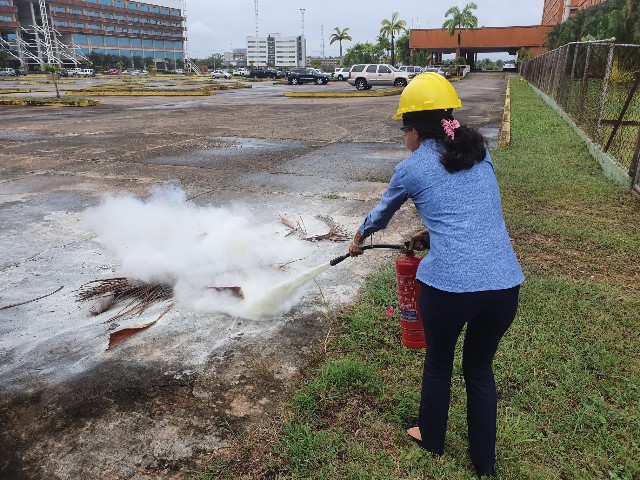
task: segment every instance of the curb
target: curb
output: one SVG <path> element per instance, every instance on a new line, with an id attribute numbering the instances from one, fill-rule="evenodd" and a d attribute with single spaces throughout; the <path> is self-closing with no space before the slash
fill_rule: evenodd
<path id="1" fill-rule="evenodd" d="M 361 97 L 377 97 L 398 95 L 402 92 L 403 88 L 393 88 L 391 89 L 385 89 L 374 91 L 334 92 L 289 92 L 283 94 L 287 97 L 330 98 L 338 98 Z"/>
<path id="2" fill-rule="evenodd" d="M 506 91 L 506 95 L 503 113 L 503 116 L 501 130 L 499 136 L 499 148 L 506 148 L 511 145 L 510 124 L 510 83 L 508 82 Z"/>
<path id="3" fill-rule="evenodd" d="M 166 91 L 159 91 L 147 92 L 143 91 L 139 92 L 113 91 L 67 91 L 64 95 L 75 96 L 73 95 L 92 96 L 208 96 L 215 95 L 215 92 L 211 91 L 178 92 Z"/>

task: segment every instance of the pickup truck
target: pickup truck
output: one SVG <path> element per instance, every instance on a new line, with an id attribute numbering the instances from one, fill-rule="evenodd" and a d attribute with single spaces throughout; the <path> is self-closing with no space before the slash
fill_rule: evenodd
<path id="1" fill-rule="evenodd" d="M 246 69 L 241 69 L 233 70 L 233 75 L 236 76 L 249 76 L 250 72 L 249 70 L 245 68 Z"/>

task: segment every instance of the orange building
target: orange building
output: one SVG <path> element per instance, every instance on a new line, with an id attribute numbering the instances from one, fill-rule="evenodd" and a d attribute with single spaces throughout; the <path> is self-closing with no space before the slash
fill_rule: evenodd
<path id="1" fill-rule="evenodd" d="M 484 27 L 471 30 L 463 30 L 461 38 L 461 55 L 465 57 L 470 65 L 474 66 L 477 54 L 481 53 L 502 52 L 507 52 L 511 55 L 515 55 L 520 48 L 529 48 L 534 57 L 546 52 L 546 37 L 551 27 L 542 25 L 534 26 L 492 27 Z M 457 35 L 451 36 L 446 30 L 438 29 L 411 29 L 410 34 L 409 47 L 411 52 L 422 51 L 429 51 L 432 56 L 432 63 L 441 63 L 443 54 L 455 53 L 457 48 Z"/>
<path id="2" fill-rule="evenodd" d="M 553 26 L 563 22 L 572 16 L 576 14 L 578 10 L 585 9 L 602 3 L 605 0 L 545 0 L 542 17 L 541 25 L 549 25 Z"/>

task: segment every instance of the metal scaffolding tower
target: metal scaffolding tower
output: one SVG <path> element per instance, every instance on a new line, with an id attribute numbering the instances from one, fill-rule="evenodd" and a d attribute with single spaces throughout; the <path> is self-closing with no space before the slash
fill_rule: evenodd
<path id="1" fill-rule="evenodd" d="M 183 26 L 184 38 L 183 49 L 184 65 L 186 70 L 190 70 L 199 75 L 202 74 L 201 70 L 190 58 L 188 40 L 187 9 L 187 5 L 186 0 L 182 0 L 182 8 Z"/>
<path id="2" fill-rule="evenodd" d="M 47 61 L 47 63 L 51 65 L 56 64 L 61 64 L 60 60 L 54 57 L 53 48 L 52 33 L 48 18 L 47 8 L 45 0 L 39 0 L 40 13 L 41 21 L 41 33 L 44 39 L 44 44 Z"/>

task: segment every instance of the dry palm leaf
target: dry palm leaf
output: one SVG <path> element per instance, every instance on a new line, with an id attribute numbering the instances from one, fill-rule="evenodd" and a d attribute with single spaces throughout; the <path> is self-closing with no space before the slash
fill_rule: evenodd
<path id="1" fill-rule="evenodd" d="M 344 227 L 335 222 L 335 221 L 332 217 L 324 215 L 315 215 L 317 219 L 325 223 L 329 228 L 329 232 L 319 235 L 307 236 L 305 229 L 301 226 L 299 222 L 294 221 L 283 212 L 278 212 L 281 222 L 293 231 L 291 233 L 296 232 L 301 240 L 309 241 L 313 242 L 317 241 L 326 240 L 337 242 L 341 242 L 350 240 L 351 236 Z"/>
<path id="2" fill-rule="evenodd" d="M 107 350 L 126 339 L 148 328 L 153 325 L 158 321 L 173 307 L 175 302 L 172 302 L 154 321 L 144 324 L 140 326 L 125 328 L 116 331 L 111 333 L 109 337 L 109 342 Z"/>

